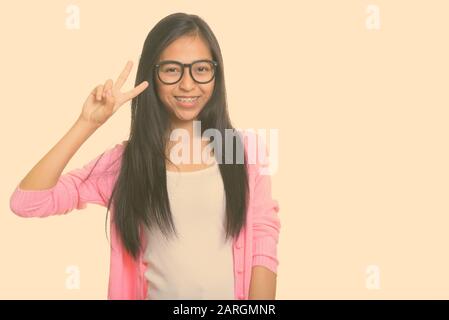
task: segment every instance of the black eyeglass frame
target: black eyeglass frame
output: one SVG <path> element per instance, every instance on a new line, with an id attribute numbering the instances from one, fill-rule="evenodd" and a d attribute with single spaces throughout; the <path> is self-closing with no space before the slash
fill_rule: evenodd
<path id="1" fill-rule="evenodd" d="M 162 61 L 154 66 L 154 70 L 156 73 L 159 80 L 163 83 L 169 85 L 178 83 L 182 78 L 184 74 L 184 71 L 185 67 L 189 67 L 189 73 L 192 79 L 197 83 L 201 84 L 205 84 L 211 82 L 215 77 L 218 64 L 216 61 L 207 59 L 200 59 L 202 60 L 198 60 L 191 62 L 193 63 L 182 63 L 178 61 L 172 60 L 166 60 Z M 210 80 L 203 82 L 197 81 L 194 77 L 192 73 L 192 65 L 199 62 L 208 62 L 212 64 L 214 69 L 213 70 L 213 75 Z M 161 78 L 159 74 L 159 67 L 166 64 L 171 64 L 178 64 L 181 68 L 181 74 L 179 78 L 176 82 L 164 82 Z"/>

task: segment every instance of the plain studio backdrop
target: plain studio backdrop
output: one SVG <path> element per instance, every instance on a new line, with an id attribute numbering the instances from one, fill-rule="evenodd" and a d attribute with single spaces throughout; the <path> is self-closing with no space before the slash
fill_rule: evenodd
<path id="1" fill-rule="evenodd" d="M 448 216 L 449 172 L 448 138 L 449 134 L 448 55 L 449 1 L 363 1 L 152 1 L 3 1 L 0 13 L 2 115 L 0 129 L 3 137 L 0 230 L 0 299 L 106 299 L 109 268 L 109 246 L 104 229 L 106 208 L 90 204 L 83 211 L 42 219 L 22 219 L 9 210 L 9 199 L 15 187 L 27 173 L 67 131 L 76 119 L 90 90 L 110 77 L 115 80 L 129 58 L 135 64 L 124 89 L 133 87 L 140 52 L 147 34 L 160 19 L 174 12 L 194 13 L 204 18 L 216 34 L 223 53 L 228 103 L 232 122 L 238 128 L 279 129 L 279 167 L 272 177 L 273 198 L 279 201 L 282 227 L 278 246 L 279 263 L 276 298 L 281 299 L 343 298 L 449 298 Z M 63 173 L 81 166 L 115 144 L 127 139 L 130 122 L 129 102 L 88 139 L 68 164 Z"/>

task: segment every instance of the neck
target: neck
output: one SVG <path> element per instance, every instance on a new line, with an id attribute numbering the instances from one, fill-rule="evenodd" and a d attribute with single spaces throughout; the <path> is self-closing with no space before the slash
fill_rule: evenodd
<path id="1" fill-rule="evenodd" d="M 194 131 L 193 121 L 197 119 L 191 120 L 181 120 L 177 118 L 175 119 L 172 118 L 170 122 L 170 126 L 169 133 L 176 129 L 182 129 L 187 131 L 190 139 L 191 141 L 194 139 L 199 138 L 199 136 L 197 136 L 198 133 Z M 198 134 L 201 135 L 201 132 Z"/>

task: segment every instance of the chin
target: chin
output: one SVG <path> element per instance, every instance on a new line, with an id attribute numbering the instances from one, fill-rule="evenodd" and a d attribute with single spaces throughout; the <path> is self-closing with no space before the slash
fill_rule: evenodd
<path id="1" fill-rule="evenodd" d="M 195 111 L 193 110 L 189 111 L 183 110 L 178 110 L 174 112 L 174 116 L 178 119 L 184 121 L 191 121 L 196 119 L 199 113 L 199 111 Z"/>

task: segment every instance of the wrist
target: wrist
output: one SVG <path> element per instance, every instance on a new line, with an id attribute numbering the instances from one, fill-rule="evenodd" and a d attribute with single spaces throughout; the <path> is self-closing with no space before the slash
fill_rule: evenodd
<path id="1" fill-rule="evenodd" d="M 75 125 L 76 125 L 88 131 L 96 131 L 96 128 L 97 130 L 99 126 L 93 125 L 92 122 L 90 122 L 84 118 L 80 116 L 79 116 L 77 120 L 76 121 Z"/>

